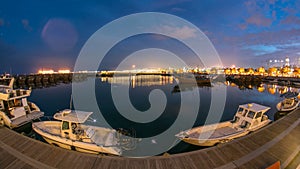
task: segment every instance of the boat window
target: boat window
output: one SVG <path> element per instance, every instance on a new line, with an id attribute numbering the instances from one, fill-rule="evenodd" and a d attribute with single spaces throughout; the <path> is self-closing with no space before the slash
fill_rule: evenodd
<path id="1" fill-rule="evenodd" d="M 241 125 L 239 126 L 242 128 L 248 128 L 250 125 L 250 123 L 246 121 L 243 121 Z"/>
<path id="2" fill-rule="evenodd" d="M 239 121 L 239 117 L 237 117 L 235 116 L 233 120 L 232 119 L 231 123 L 235 123 Z"/>
<path id="3" fill-rule="evenodd" d="M 256 112 L 251 111 L 250 110 L 247 116 L 247 117 L 252 118 L 254 117 L 255 113 Z"/>
<path id="4" fill-rule="evenodd" d="M 246 122 L 245 128 L 249 128 L 251 124 L 248 122 Z"/>
<path id="5" fill-rule="evenodd" d="M 21 101 L 19 100 L 15 100 L 14 105 L 17 106 L 21 106 Z"/>
<path id="6" fill-rule="evenodd" d="M 248 112 L 249 110 L 246 109 L 242 115 L 243 116 L 245 116 Z"/>
<path id="7" fill-rule="evenodd" d="M 62 130 L 66 130 L 69 129 L 69 122 L 65 121 L 63 121 L 62 126 Z"/>
<path id="8" fill-rule="evenodd" d="M 260 118 L 262 116 L 262 112 L 261 111 L 256 114 L 255 119 Z"/>
<path id="9" fill-rule="evenodd" d="M 238 110 L 238 113 L 242 113 L 244 109 L 240 107 Z"/>
<path id="10" fill-rule="evenodd" d="M 268 117 L 264 115 L 262 117 L 262 121 L 268 120 Z"/>
<path id="11" fill-rule="evenodd" d="M 8 106 L 9 108 L 14 107 L 14 102 L 15 101 L 11 100 L 8 102 Z"/>

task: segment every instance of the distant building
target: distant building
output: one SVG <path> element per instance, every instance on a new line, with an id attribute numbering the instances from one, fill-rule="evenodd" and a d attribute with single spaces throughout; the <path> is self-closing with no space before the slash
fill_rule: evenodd
<path id="1" fill-rule="evenodd" d="M 290 66 L 290 61 L 289 57 L 286 56 L 285 61 L 285 66 Z"/>
<path id="2" fill-rule="evenodd" d="M 276 67 L 280 68 L 281 67 L 288 66 L 292 65 L 290 63 L 290 59 L 287 55 L 285 58 L 286 59 L 273 59 L 267 60 L 267 66 L 268 68 L 272 67 Z M 299 64 L 300 66 L 300 58 L 298 62 Z"/>
<path id="3" fill-rule="evenodd" d="M 297 58 L 296 66 L 299 67 L 300 67 L 300 57 Z"/>

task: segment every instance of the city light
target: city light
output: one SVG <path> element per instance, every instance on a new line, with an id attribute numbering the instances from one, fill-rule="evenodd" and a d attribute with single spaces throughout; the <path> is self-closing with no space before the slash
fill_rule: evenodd
<path id="1" fill-rule="evenodd" d="M 70 73 L 70 70 L 66 69 L 62 69 L 57 71 L 59 72 L 57 73 Z"/>
<path id="2" fill-rule="evenodd" d="M 40 69 L 39 71 L 38 69 L 38 74 L 52 74 L 56 73 L 65 74 L 71 73 L 72 72 L 68 69 L 61 69 L 56 72 L 52 69 Z"/>
<path id="3" fill-rule="evenodd" d="M 54 72 L 54 70 L 50 69 L 48 70 L 40 70 L 39 69 L 38 74 L 53 74 Z"/>

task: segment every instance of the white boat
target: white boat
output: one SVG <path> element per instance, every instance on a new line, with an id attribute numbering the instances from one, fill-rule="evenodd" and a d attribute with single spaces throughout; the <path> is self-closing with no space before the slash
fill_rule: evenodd
<path id="1" fill-rule="evenodd" d="M 298 100 L 299 93 L 295 92 L 288 92 L 281 95 L 281 96 L 286 98 L 280 102 L 276 105 L 277 110 L 281 112 L 286 112 L 291 111 L 295 109 L 299 106 L 300 102 L 299 98 Z"/>
<path id="2" fill-rule="evenodd" d="M 14 79 L 15 78 L 8 78 L 7 77 L 0 79 L 3 81 L 7 81 L 8 85 L 0 85 L 0 125 L 5 125 L 9 127 L 10 128 L 16 128 L 34 120 L 38 119 L 44 115 L 44 113 L 40 111 L 39 107 L 35 104 L 27 101 L 27 97 L 29 97 L 31 93 L 31 89 L 27 90 L 23 89 L 13 89 Z"/>
<path id="3" fill-rule="evenodd" d="M 176 135 L 178 138 L 187 143 L 199 146 L 213 146 L 219 143 L 222 143 L 230 141 L 233 139 L 247 135 L 250 131 L 255 131 L 269 124 L 271 121 L 265 113 L 271 108 L 266 106 L 265 106 L 254 103 L 248 104 L 240 105 L 232 121 L 228 121 L 215 124 L 208 125 L 196 127 L 189 130 L 183 131 Z"/>
<path id="4" fill-rule="evenodd" d="M 87 153 L 99 154 L 103 154 L 122 155 L 122 150 L 124 150 L 124 143 L 121 143 L 120 134 L 117 130 L 100 127 L 87 125 L 83 124 L 88 120 L 92 112 L 87 112 L 83 111 L 73 110 L 66 109 L 55 114 L 53 118 L 60 121 L 50 121 L 36 122 L 32 124 L 33 130 L 40 135 L 50 144 L 67 149 L 74 150 Z"/>

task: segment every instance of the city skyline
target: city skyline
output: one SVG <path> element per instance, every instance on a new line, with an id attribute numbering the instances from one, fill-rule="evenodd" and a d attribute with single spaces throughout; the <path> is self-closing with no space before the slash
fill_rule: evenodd
<path id="1" fill-rule="evenodd" d="M 192 1 L 188 0 L 154 1 L 100 1 L 91 1 L 87 2 L 77 1 L 52 1 L 46 2 L 31 0 L 24 2 L 11 1 L 3 2 L 0 8 L 0 49 L 1 57 L 0 72 L 8 72 L 12 69 L 12 73 L 32 73 L 41 68 L 51 68 L 55 69 L 64 68 L 72 69 L 80 50 L 89 37 L 96 31 L 106 24 L 116 19 L 130 14 L 142 12 L 160 12 L 175 15 L 184 19 L 197 26 L 212 42 L 219 54 L 224 66 L 229 67 L 233 65 L 244 67 L 256 67 L 265 66 L 268 60 L 283 60 L 287 55 L 293 64 L 300 56 L 299 46 L 300 24 L 300 2 L 281 0 L 247 1 L 231 0 L 227 1 L 215 0 Z M 134 51 L 148 47 L 162 47 L 166 49 L 177 50 L 194 65 L 189 53 L 178 47 L 179 43 L 173 40 L 149 35 L 125 40 L 116 46 L 114 51 L 108 56 L 115 59 L 104 62 L 104 69 L 115 68 L 122 59 L 121 55 L 127 55 Z M 183 36 L 189 37 L 193 35 L 193 30 L 187 27 L 175 27 L 167 29 Z M 152 65 L 158 64 L 153 60 Z M 134 63 L 139 66 L 142 63 Z M 145 42 L 140 45 L 140 41 Z"/>

